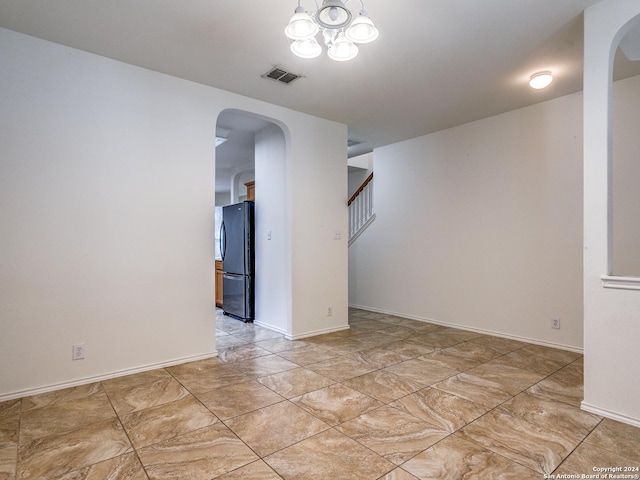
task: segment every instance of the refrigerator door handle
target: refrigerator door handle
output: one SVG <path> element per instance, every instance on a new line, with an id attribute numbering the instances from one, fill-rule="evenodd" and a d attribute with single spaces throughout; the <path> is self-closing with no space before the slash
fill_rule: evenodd
<path id="1" fill-rule="evenodd" d="M 220 247 L 221 255 L 223 262 L 226 255 L 226 228 L 223 220 L 221 227 L 220 228 Z"/>

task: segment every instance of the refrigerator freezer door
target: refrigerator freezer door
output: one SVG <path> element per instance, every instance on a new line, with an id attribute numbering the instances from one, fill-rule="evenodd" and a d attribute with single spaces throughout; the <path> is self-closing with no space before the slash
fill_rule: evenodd
<path id="1" fill-rule="evenodd" d="M 254 320 L 254 306 L 252 280 L 250 276 L 225 273 L 223 276 L 223 307 L 224 313 L 240 319 L 246 322 L 250 322 Z"/>

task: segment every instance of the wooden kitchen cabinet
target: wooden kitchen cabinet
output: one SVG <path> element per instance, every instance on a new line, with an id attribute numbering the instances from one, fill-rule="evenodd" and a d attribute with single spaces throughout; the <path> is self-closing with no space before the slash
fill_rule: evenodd
<path id="1" fill-rule="evenodd" d="M 217 307 L 222 307 L 223 303 L 223 262 L 220 260 L 215 260 L 215 301 Z"/>
<path id="2" fill-rule="evenodd" d="M 255 181 L 251 181 L 251 182 L 244 183 L 247 189 L 246 200 L 251 201 L 255 201 Z"/>

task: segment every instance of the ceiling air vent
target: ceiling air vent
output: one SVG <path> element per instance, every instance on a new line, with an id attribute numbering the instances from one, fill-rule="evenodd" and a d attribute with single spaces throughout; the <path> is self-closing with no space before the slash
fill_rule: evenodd
<path id="1" fill-rule="evenodd" d="M 363 141 L 350 138 L 349 137 L 347 145 L 348 147 L 352 147 L 360 144 L 364 142 Z"/>
<path id="2" fill-rule="evenodd" d="M 289 84 L 297 79 L 302 77 L 302 75 L 295 74 L 287 71 L 279 67 L 274 67 L 269 71 L 262 75 L 262 77 L 274 80 L 284 84 Z"/>

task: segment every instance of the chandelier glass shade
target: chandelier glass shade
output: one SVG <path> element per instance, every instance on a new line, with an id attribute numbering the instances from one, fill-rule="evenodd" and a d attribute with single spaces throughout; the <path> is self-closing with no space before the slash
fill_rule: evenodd
<path id="1" fill-rule="evenodd" d="M 296 55 L 302 58 L 314 58 L 320 55 L 323 49 L 314 37 L 308 39 L 302 40 L 296 40 L 292 42 L 290 47 L 292 52 Z"/>
<path id="2" fill-rule="evenodd" d="M 285 29 L 285 33 L 287 37 L 293 40 L 304 40 L 313 37 L 318 33 L 319 29 L 318 25 L 313 20 L 304 10 L 300 5 L 296 9 L 294 14 Z"/>
<path id="3" fill-rule="evenodd" d="M 329 58 L 338 61 L 346 61 L 355 57 L 358 53 L 357 43 L 368 43 L 373 41 L 378 37 L 379 33 L 366 11 L 362 0 L 360 2 L 362 8 L 355 19 L 346 5 L 350 0 L 323 0 L 322 4 L 315 12 L 309 13 L 304 10 L 299 1 L 294 13 L 285 29 L 285 35 L 291 40 L 290 49 L 296 55 L 303 58 L 314 58 L 320 55 L 323 48 L 315 37 L 321 31 Z"/>
<path id="4" fill-rule="evenodd" d="M 346 30 L 345 35 L 352 41 L 356 43 L 369 43 L 378 38 L 379 32 L 369 17 L 366 11 L 362 10 L 358 16 Z"/>
<path id="5" fill-rule="evenodd" d="M 328 56 L 332 59 L 338 61 L 345 61 L 353 59 L 358 53 L 358 47 L 341 32 L 337 35 L 335 40 L 330 45 L 328 48 Z"/>

